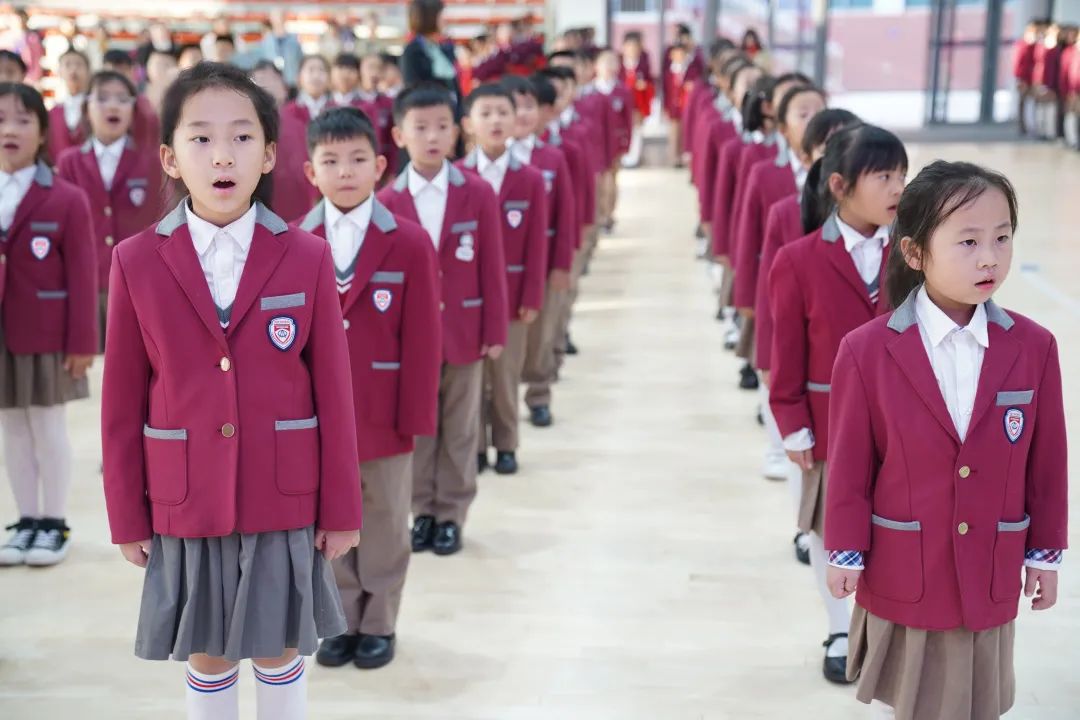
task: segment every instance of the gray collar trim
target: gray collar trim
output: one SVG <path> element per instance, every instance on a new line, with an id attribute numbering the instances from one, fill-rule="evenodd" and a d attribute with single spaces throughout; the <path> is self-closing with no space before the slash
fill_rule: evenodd
<path id="1" fill-rule="evenodd" d="M 190 196 L 186 196 L 182 201 L 159 222 L 155 230 L 157 234 L 168 237 L 181 226 L 187 224 L 187 220 L 185 208 Z M 280 235 L 288 229 L 287 223 L 260 202 L 256 202 L 256 211 L 255 220 L 256 224 L 261 225 L 275 235 Z"/>
<path id="2" fill-rule="evenodd" d="M 388 233 L 394 230 L 398 227 L 395 219 L 392 213 L 382 204 L 375 198 L 373 204 L 371 221 L 378 229 L 384 233 Z"/>
<path id="3" fill-rule="evenodd" d="M 911 291 L 903 303 L 894 311 L 887 324 L 888 327 L 898 333 L 903 333 L 917 323 L 916 306 L 916 297 L 922 286 L 920 285 Z M 985 304 L 987 320 L 1000 326 L 1003 330 L 1008 331 L 1014 326 L 1015 322 L 1003 309 L 990 299 Z"/>
<path id="4" fill-rule="evenodd" d="M 822 228 L 822 238 L 825 242 L 834 243 L 841 238 L 841 234 L 839 226 L 837 222 L 837 214 L 834 212 L 829 215 Z"/>
<path id="5" fill-rule="evenodd" d="M 311 232 L 319 226 L 324 224 L 325 220 L 325 200 L 320 200 L 305 216 L 299 226 L 303 231 Z"/>
<path id="6" fill-rule="evenodd" d="M 33 178 L 36 183 L 43 187 L 50 188 L 53 184 L 53 172 L 45 163 L 39 162 L 36 167 L 34 178 Z"/>

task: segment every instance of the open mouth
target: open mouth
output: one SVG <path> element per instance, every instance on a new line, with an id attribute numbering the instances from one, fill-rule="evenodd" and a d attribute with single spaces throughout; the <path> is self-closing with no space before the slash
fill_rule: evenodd
<path id="1" fill-rule="evenodd" d="M 989 278 L 983 280 L 976 283 L 976 286 L 982 290 L 987 290 L 993 288 L 995 284 L 995 280 L 993 278 Z"/>
<path id="2" fill-rule="evenodd" d="M 232 189 L 236 184 L 233 180 L 221 179 L 223 180 L 218 180 L 213 183 L 214 188 L 223 190 Z"/>

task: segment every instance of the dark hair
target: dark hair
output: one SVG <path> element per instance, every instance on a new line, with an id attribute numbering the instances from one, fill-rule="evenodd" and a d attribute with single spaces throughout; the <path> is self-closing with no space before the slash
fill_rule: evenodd
<path id="1" fill-rule="evenodd" d="M 516 94 L 531 96 L 539 102 L 539 97 L 534 78 L 528 79 L 520 76 L 512 75 L 506 75 L 500 81 L 501 85 L 512 95 Z"/>
<path id="2" fill-rule="evenodd" d="M 889 299 L 893 307 L 899 307 L 914 289 L 925 281 L 925 272 L 912 269 L 905 259 L 900 240 L 908 236 L 923 258 L 928 257 L 931 238 L 936 230 L 956 211 L 974 201 L 989 190 L 996 189 L 1003 193 L 1008 204 L 1012 229 L 1015 233 L 1018 220 L 1018 203 L 1013 186 L 1003 174 L 971 163 L 938 160 L 923 168 L 905 189 L 900 199 L 891 235 L 885 282 Z"/>
<path id="3" fill-rule="evenodd" d="M 480 85 L 473 89 L 464 101 L 462 111 L 464 115 L 468 115 L 476 102 L 483 98 L 499 98 L 507 100 L 510 104 L 512 108 L 516 109 L 516 105 L 511 91 L 506 88 L 506 86 L 500 83 L 493 82 Z"/>
<path id="4" fill-rule="evenodd" d="M 339 67 L 353 69 L 359 71 L 361 64 L 359 58 L 354 54 L 345 52 L 341 52 L 335 57 L 333 63 L 333 67 Z"/>
<path id="5" fill-rule="evenodd" d="M 311 62 L 318 62 L 322 64 L 327 71 L 329 71 L 330 67 L 329 63 L 322 55 L 314 54 L 303 55 L 297 69 L 298 74 Z"/>
<path id="6" fill-rule="evenodd" d="M 409 29 L 417 35 L 425 36 L 439 31 L 439 18 L 444 8 L 443 0 L 411 0 L 407 12 Z"/>
<path id="7" fill-rule="evenodd" d="M 323 112 L 308 125 L 306 139 L 309 156 L 313 155 L 318 145 L 331 142 L 366 138 L 377 155 L 380 151 L 376 132 L 369 117 L 360 109 L 349 106 L 331 108 Z"/>
<path id="8" fill-rule="evenodd" d="M 380 52 L 377 56 L 381 59 L 385 66 L 392 66 L 396 68 L 399 66 L 399 60 L 398 56 L 385 52 Z"/>
<path id="9" fill-rule="evenodd" d="M 277 142 L 279 134 L 279 115 L 272 96 L 253 82 L 245 71 L 230 64 L 215 62 L 203 62 L 180 72 L 163 97 L 160 116 L 161 126 L 161 143 L 172 147 L 175 132 L 185 103 L 188 99 L 202 91 L 219 88 L 233 91 L 248 98 L 252 103 L 267 143 Z M 270 174 L 263 174 L 252 197 L 269 207 L 272 191 Z M 182 179 L 176 182 L 178 195 L 188 194 Z"/>
<path id="10" fill-rule="evenodd" d="M 42 143 L 35 157 L 36 161 L 48 160 L 47 144 L 49 119 L 42 95 L 34 88 L 23 83 L 3 82 L 0 86 L 0 97 L 13 95 L 23 108 L 37 117 L 41 135 Z M 0 58 L 4 57 L 1 53 L 7 51 L 0 51 Z"/>
<path id="11" fill-rule="evenodd" d="M 688 35 L 692 36 L 692 32 L 690 26 L 686 23 L 679 23 L 676 27 L 676 35 Z"/>
<path id="12" fill-rule="evenodd" d="M 558 79 L 568 81 L 576 81 L 576 72 L 571 68 L 563 66 L 549 66 L 540 70 L 539 72 L 550 79 Z"/>
<path id="13" fill-rule="evenodd" d="M 28 68 L 25 62 L 20 55 L 10 50 L 4 49 L 0 51 L 0 61 L 7 60 L 16 63 L 21 69 L 22 74 L 24 75 L 28 72 Z"/>
<path id="14" fill-rule="evenodd" d="M 146 61 L 148 62 L 150 56 L 157 55 L 163 55 L 176 60 L 178 56 L 178 54 L 174 48 L 162 49 L 152 45 L 150 45 L 146 54 Z"/>
<path id="15" fill-rule="evenodd" d="M 103 54 L 102 63 L 115 66 L 133 67 L 135 63 L 133 58 L 125 51 L 117 48 L 110 48 Z"/>
<path id="16" fill-rule="evenodd" d="M 720 75 L 733 76 L 741 67 L 752 64 L 743 54 L 737 54 L 724 62 L 720 67 L 719 71 Z"/>
<path id="17" fill-rule="evenodd" d="M 59 55 L 58 61 L 68 56 L 75 56 L 80 58 L 89 70 L 91 64 L 88 55 L 84 52 L 70 45 L 69 45 L 67 49 Z"/>
<path id="18" fill-rule="evenodd" d="M 903 143 L 892 133 L 882 128 L 866 124 L 858 124 L 838 130 L 827 141 L 824 157 L 814 164 L 817 168 L 812 186 L 809 176 L 804 191 L 801 211 L 805 223 L 813 219 L 819 219 L 818 227 L 835 210 L 836 200 L 829 187 L 829 178 L 835 173 L 842 177 L 847 187 L 847 192 L 851 192 L 860 178 L 868 173 L 908 167 L 908 158 Z"/>
<path id="19" fill-rule="evenodd" d="M 732 69 L 729 79 L 729 86 L 733 89 L 740 74 L 747 71 L 756 71 L 764 74 L 764 71 L 758 66 L 749 62 L 741 62 Z M 747 98 L 751 94 L 748 89 Z M 752 85 L 750 89 L 751 91 L 753 86 Z"/>
<path id="20" fill-rule="evenodd" d="M 717 37 L 709 44 L 709 57 L 714 58 L 726 50 L 730 50 L 735 48 L 734 43 L 729 39 L 725 37 Z"/>
<path id="21" fill-rule="evenodd" d="M 395 98 L 393 110 L 394 123 L 401 126 L 409 110 L 445 106 L 454 114 L 455 110 L 455 103 L 453 97 L 442 85 L 434 83 L 424 83 L 415 87 L 407 89 L 401 93 Z"/>
<path id="22" fill-rule="evenodd" d="M 764 109 L 764 104 L 768 102 L 777 84 L 777 79 L 771 76 L 765 75 L 756 81 L 744 99 L 742 110 L 743 124 L 744 131 L 749 132 L 758 131 L 764 129 L 767 118 Z"/>
<path id="23" fill-rule="evenodd" d="M 215 36 L 215 43 L 222 42 L 227 43 L 231 45 L 235 48 L 235 41 L 234 37 L 230 34 L 219 34 Z"/>
<path id="24" fill-rule="evenodd" d="M 249 71 L 249 76 L 257 71 L 270 70 L 283 79 L 285 79 L 281 69 L 271 60 L 267 59 L 260 59 Z"/>
<path id="25" fill-rule="evenodd" d="M 798 85 L 788 90 L 783 96 L 778 104 L 775 119 L 777 123 L 785 123 L 785 119 L 789 108 L 794 99 L 800 95 L 810 93 L 817 94 L 824 100 L 826 96 L 824 90 L 812 85 Z"/>
<path id="26" fill-rule="evenodd" d="M 806 75 L 800 72 L 795 71 L 781 74 L 774 79 L 777 85 L 783 84 L 791 82 L 796 82 L 802 85 L 812 85 L 813 81 Z"/>
<path id="27" fill-rule="evenodd" d="M 811 156 L 815 148 L 825 143 L 832 134 L 840 129 L 861 123 L 857 115 L 847 110 L 839 108 L 828 108 L 816 114 L 809 122 L 805 130 L 801 149 L 805 155 Z"/>
<path id="28" fill-rule="evenodd" d="M 643 36 L 641 32 L 635 30 L 633 31 L 627 31 L 623 36 L 623 42 L 636 42 L 639 44 L 643 44 Z"/>
<path id="29" fill-rule="evenodd" d="M 758 49 L 762 49 L 764 48 L 759 35 L 756 30 L 751 28 L 746 30 L 743 36 L 741 44 L 742 48 L 746 46 L 748 40 L 753 40 Z"/>
<path id="30" fill-rule="evenodd" d="M 558 50 L 560 51 L 555 51 L 548 54 L 546 59 L 549 65 L 555 60 L 562 59 L 567 59 L 573 61 L 577 61 L 576 52 L 569 50 Z"/>
<path id="31" fill-rule="evenodd" d="M 552 106 L 556 103 L 558 94 L 555 86 L 547 75 L 542 73 L 536 73 L 529 78 L 529 83 L 533 87 L 538 104 L 542 106 Z"/>
<path id="32" fill-rule="evenodd" d="M 109 82 L 117 82 L 123 85 L 128 92 L 133 98 L 138 96 L 138 92 L 136 87 L 132 81 L 125 75 L 119 72 L 112 70 L 102 70 L 93 74 L 90 79 L 87 88 L 87 94 L 89 94 L 97 87 Z"/>

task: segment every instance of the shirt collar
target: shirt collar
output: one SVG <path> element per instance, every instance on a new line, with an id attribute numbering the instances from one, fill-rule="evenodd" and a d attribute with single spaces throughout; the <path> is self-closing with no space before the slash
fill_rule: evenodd
<path id="1" fill-rule="evenodd" d="M 611 94 L 616 86 L 616 80 L 605 80 L 598 78 L 593 82 L 596 90 L 606 95 Z"/>
<path id="2" fill-rule="evenodd" d="M 304 105 L 310 109 L 322 109 L 327 103 L 328 97 L 325 93 L 322 97 L 316 99 L 305 93 L 301 92 L 297 96 L 297 101 Z"/>
<path id="3" fill-rule="evenodd" d="M 15 180 L 17 186 L 21 192 L 25 192 L 33 181 L 37 170 L 37 165 L 33 164 L 10 174 L 0 171 L 0 188 L 4 187 L 11 179 Z"/>
<path id="4" fill-rule="evenodd" d="M 477 170 L 480 174 L 484 174 L 490 166 L 495 166 L 501 175 L 506 173 L 509 163 L 509 152 L 503 152 L 497 159 L 493 160 L 489 159 L 483 150 L 478 149 L 476 154 L 477 158 Z"/>
<path id="5" fill-rule="evenodd" d="M 64 101 L 64 105 L 74 106 L 78 106 L 81 108 L 82 103 L 86 100 L 86 93 L 81 93 L 74 95 L 69 95 Z"/>
<path id="6" fill-rule="evenodd" d="M 929 297 L 924 284 L 919 290 L 916 297 L 915 310 L 917 319 L 920 326 L 925 332 L 933 347 L 937 347 L 951 334 L 959 330 L 966 329 L 982 347 L 989 348 L 989 342 L 987 324 L 987 315 L 984 302 L 978 305 L 970 322 L 965 328 L 961 328 L 938 307 Z"/>
<path id="7" fill-rule="evenodd" d="M 408 168 L 408 188 L 411 195 L 415 197 L 421 192 L 429 186 L 434 188 L 444 195 L 448 193 L 449 177 L 449 164 L 445 159 L 442 168 L 436 176 L 430 181 L 427 180 L 416 171 L 411 163 Z"/>
<path id="8" fill-rule="evenodd" d="M 356 92 L 344 93 L 340 93 L 334 92 L 332 96 L 334 103 L 340 106 L 346 106 L 351 105 L 353 101 L 359 98 L 358 94 Z"/>
<path id="9" fill-rule="evenodd" d="M 835 216 L 836 222 L 848 253 L 852 252 L 854 248 L 866 240 L 873 239 L 881 240 L 882 247 L 887 247 L 889 240 L 890 226 L 879 226 L 872 237 L 867 238 L 843 221 L 837 212 Z"/>
<path id="10" fill-rule="evenodd" d="M 364 234 L 369 226 L 372 215 L 374 202 L 374 193 L 347 213 L 343 213 L 328 199 L 324 199 L 324 227 L 328 230 L 336 227 L 341 218 L 347 218 Z"/>
<path id="11" fill-rule="evenodd" d="M 255 226 L 257 205 L 253 203 L 246 213 L 225 227 L 219 227 L 197 216 L 191 208 L 190 203 L 185 203 L 185 212 L 190 234 L 199 256 L 205 255 L 219 231 L 223 230 L 238 243 L 244 252 L 248 251 L 252 242 Z"/>
<path id="12" fill-rule="evenodd" d="M 106 145 L 96 138 L 92 138 L 92 145 L 96 156 L 99 160 L 104 156 L 108 156 L 114 159 L 118 159 L 122 154 L 126 146 L 127 137 L 125 136 L 108 145 Z"/>

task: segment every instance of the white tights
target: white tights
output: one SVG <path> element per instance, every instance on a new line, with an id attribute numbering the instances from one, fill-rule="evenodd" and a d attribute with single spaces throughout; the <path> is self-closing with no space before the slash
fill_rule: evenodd
<path id="1" fill-rule="evenodd" d="M 822 537 L 815 532 L 809 533 L 811 563 L 819 593 L 823 601 L 828 619 L 829 634 L 845 633 L 849 631 L 851 612 L 847 598 L 838 599 L 832 596 L 827 586 L 826 579 L 826 573 L 828 554 L 825 549 Z M 830 647 L 827 652 L 827 656 L 834 657 L 846 656 L 848 645 L 846 638 L 839 638 Z"/>
<path id="2" fill-rule="evenodd" d="M 4 452 L 8 477 L 20 516 L 34 518 L 66 518 L 67 501 L 71 480 L 72 450 L 67 431 L 65 406 L 61 404 L 52 406 L 8 409 L 0 410 L 0 426 L 2 430 Z"/>

